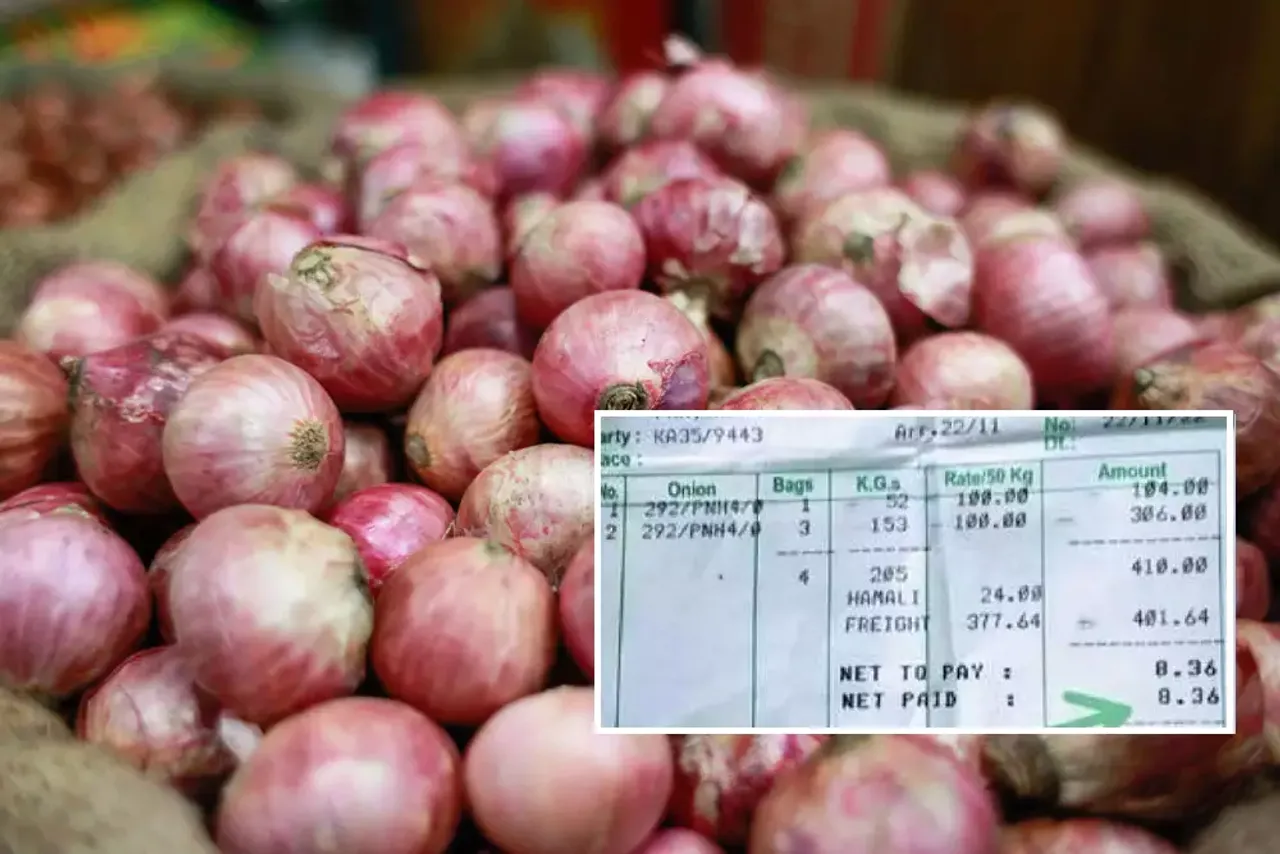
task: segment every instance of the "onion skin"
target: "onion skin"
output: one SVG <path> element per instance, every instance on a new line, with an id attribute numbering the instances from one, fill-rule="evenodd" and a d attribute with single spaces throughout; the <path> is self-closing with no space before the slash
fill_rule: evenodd
<path id="1" fill-rule="evenodd" d="M 470 349 L 448 356 L 439 363 L 409 411 L 405 432 L 405 455 L 414 473 L 422 482 L 452 502 L 458 502 L 481 471 L 506 453 L 537 444 L 541 430 L 532 388 L 530 363 L 518 356 L 491 349 Z"/>
<path id="2" fill-rule="evenodd" d="M 104 524 L 108 523 L 100 502 L 92 494 L 84 484 L 79 482 L 53 482 L 40 484 L 23 490 L 0 502 L 0 513 L 12 510 L 22 510 L 41 515 L 64 512 L 76 513 L 82 512 L 96 518 Z"/>
<path id="3" fill-rule="evenodd" d="M 594 508 L 593 454 L 585 449 L 568 445 L 544 444 L 510 452 L 485 468 L 466 491 L 458 507 L 457 528 L 460 535 L 493 540 L 534 565 L 556 586 L 583 540 L 590 537 L 594 529 Z"/>
<path id="4" fill-rule="evenodd" d="M 1130 307 L 1154 307 L 1173 308 L 1173 289 L 1162 251 L 1153 243 L 1138 243 L 1125 246 L 1107 246 L 1092 251 L 1085 256 L 1096 281 L 1115 310 Z"/>
<path id="5" fill-rule="evenodd" d="M 804 851 L 808 854 L 871 854 L 885 850 L 885 841 L 892 839 L 897 849 L 920 854 L 988 854 L 996 849 L 999 830 L 997 813 L 981 776 L 935 742 L 910 736 L 872 736 L 814 758 L 794 772 L 783 777 L 762 800 L 751 823 L 749 854 Z"/>
<path id="6" fill-rule="evenodd" d="M 544 328 L 569 306 L 586 297 L 603 292 L 639 289 L 645 270 L 645 252 L 643 238 L 631 217 L 619 206 L 606 202 L 577 201 L 556 206 L 528 231 L 511 263 L 510 279 L 519 318 L 534 328 Z"/>
<path id="7" fill-rule="evenodd" d="M 1166 354 L 1208 339 L 1203 331 L 1192 319 L 1169 308 L 1150 306 L 1117 310 L 1112 319 L 1116 361 L 1115 377 L 1131 377 L 1135 371 L 1157 360 Z"/>
<path id="8" fill-rule="evenodd" d="M 395 195 L 421 182 L 434 183 L 440 182 L 465 184 L 484 196 L 491 197 L 497 192 L 497 177 L 490 165 L 478 161 L 464 150 L 451 157 L 441 158 L 436 150 L 419 142 L 410 140 L 399 143 L 374 155 L 359 171 L 356 193 L 356 221 L 363 227 L 367 227 Z"/>
<path id="9" fill-rule="evenodd" d="M 508 259 L 515 257 L 528 234 L 552 211 L 562 203 L 561 199 L 555 195 L 547 192 L 536 192 L 521 195 L 510 200 L 502 209 L 501 225 L 504 236 L 504 252 Z"/>
<path id="10" fill-rule="evenodd" d="M 483 159 L 490 161 L 497 172 L 501 198 L 508 199 L 526 193 L 544 191 L 562 197 L 570 193 L 579 180 L 587 164 L 588 141 L 583 131 L 553 105 L 529 98 L 516 98 L 497 102 L 475 102 L 463 116 L 463 126 L 473 150 Z"/>
<path id="11" fill-rule="evenodd" d="M 179 551 L 196 527 L 194 523 L 182 527 L 165 541 L 157 551 L 147 570 L 147 581 L 153 596 L 158 628 L 161 636 L 166 644 L 173 644 L 175 638 L 169 606 L 169 582 L 173 563 Z"/>
<path id="12" fill-rule="evenodd" d="M 598 142 L 607 150 L 618 150 L 632 146 L 647 136 L 651 116 L 665 97 L 671 83 L 666 75 L 656 71 L 639 71 L 623 77 L 610 94 L 596 119 L 595 131 Z"/>
<path id="13" fill-rule="evenodd" d="M 68 427 L 67 399 L 68 385 L 65 376 L 44 356 L 17 342 L 0 340 L 0 501 L 38 484 L 46 468 L 55 457 Z"/>
<path id="14" fill-rule="evenodd" d="M 391 453 L 390 443 L 385 430 L 376 425 L 356 422 L 344 422 L 344 454 L 341 472 L 331 500 L 335 505 L 357 491 L 378 485 L 392 481 L 395 468 Z"/>
<path id="15" fill-rule="evenodd" d="M 360 697 L 334 700 L 305 711 L 270 730 L 254 754 L 234 774 L 222 796 L 217 817 L 216 839 L 222 854 L 324 854 L 338 850 L 350 854 L 444 854 L 460 821 L 461 807 L 458 754 L 447 734 L 437 725 L 404 704 L 387 699 Z"/>
<path id="16" fill-rule="evenodd" d="M 387 694 L 413 706 L 433 719 L 447 725 L 478 726 L 504 706 L 544 688 L 556 654 L 556 597 L 544 576 L 532 565 L 493 542 L 467 537 L 456 537 L 424 547 L 406 560 L 384 585 L 378 599 L 370 662 Z"/>
<path id="17" fill-rule="evenodd" d="M 322 237 L 321 232 L 308 220 L 286 209 L 262 209 L 248 214 L 229 232 L 225 241 L 210 258 L 210 270 L 217 282 L 219 305 L 246 323 L 255 323 L 254 297 L 259 287 L 270 275 L 281 275 L 287 272 L 295 255 Z"/>
<path id="18" fill-rule="evenodd" d="M 694 144 L 686 140 L 650 140 L 625 149 L 610 163 L 603 173 L 604 190 L 608 200 L 628 209 L 657 189 L 672 181 L 687 178 L 716 178 L 722 175 L 717 166 Z"/>
<path id="19" fill-rule="evenodd" d="M 187 240 L 198 262 L 207 262 L 225 241 L 230 232 L 245 215 L 274 198 L 283 194 L 299 181 L 298 173 L 287 160 L 272 154 L 249 152 L 221 161 L 202 191 Z"/>
<path id="20" fill-rule="evenodd" d="M 1045 192 L 1058 177 L 1065 149 L 1065 134 L 1057 119 L 1035 106 L 1005 102 L 993 102 L 971 115 L 963 129 L 952 159 L 952 171 L 966 186 L 978 188 L 1012 188 L 1037 196 Z"/>
<path id="21" fill-rule="evenodd" d="M 508 285 L 486 289 L 462 303 L 448 315 L 442 355 L 447 356 L 464 349 L 477 348 L 497 349 L 531 359 L 539 339 L 539 333 L 522 325 L 517 317 L 514 293 Z"/>
<path id="22" fill-rule="evenodd" d="M 629 854 L 649 836 L 661 820 L 672 786 L 672 760 L 668 742 L 663 736 L 619 734 L 602 737 L 594 732 L 594 697 L 591 688 L 562 687 L 520 700 L 502 709 L 481 728 L 469 745 L 462 765 L 469 809 L 485 837 L 507 854 Z"/>
<path id="23" fill-rule="evenodd" d="M 1064 821 L 1037 819 L 1010 826 L 1003 831 L 998 854 L 1078 854 L 1083 851 L 1092 854 L 1177 854 L 1178 849 L 1164 840 L 1142 829 L 1100 819 L 1077 818 Z"/>
<path id="24" fill-rule="evenodd" d="M 1261 549 L 1243 538 L 1236 537 L 1236 616 L 1248 620 L 1264 620 L 1270 608 L 1271 600 L 1271 585 L 1267 560 Z"/>
<path id="25" fill-rule="evenodd" d="M 702 835 L 682 828 L 668 828 L 659 830 L 631 854 L 724 854 L 724 849 Z"/>
<path id="26" fill-rule="evenodd" d="M 948 408 L 971 409 L 1027 410 L 1034 408 L 1034 386 L 1029 368 L 1012 348 L 997 339 L 976 332 L 947 332 L 914 343 L 902 356 L 890 402 L 891 406 L 924 405 L 934 401 L 948 401 Z"/>
<path id="27" fill-rule="evenodd" d="M 82 513 L 37 513 L 27 509 L 0 514 L 0 680 L 5 686 L 57 698 L 74 694 L 103 676 L 139 644 L 150 622 L 150 604 L 144 567 L 127 543 L 96 519 Z"/>
<path id="28" fill-rule="evenodd" d="M 444 539 L 453 529 L 455 513 L 447 501 L 439 495 L 422 487 L 406 484 L 384 483 L 359 490 L 338 503 L 326 516 L 325 522 L 348 535 L 355 543 L 367 576 L 370 588 L 376 596 L 383 584 L 410 556 L 430 544 Z"/>
<path id="29" fill-rule="evenodd" d="M 241 355 L 257 352 L 259 348 L 259 342 L 246 326 L 229 316 L 214 312 L 192 312 L 169 320 L 160 329 L 160 333 L 179 334 L 193 336 L 222 351 L 228 356 Z"/>
<path id="30" fill-rule="evenodd" d="M 968 199 L 963 186 L 953 177 L 943 172 L 928 170 L 919 170 L 905 175 L 899 184 L 900 189 L 921 207 L 934 215 L 949 217 L 958 217 L 967 205 Z"/>
<path id="31" fill-rule="evenodd" d="M 779 376 L 801 377 L 823 381 L 840 391 L 856 408 L 875 408 L 886 402 L 893 387 L 897 347 L 890 318 L 874 294 L 843 271 L 816 264 L 788 266 L 761 284 L 749 299 L 738 330 L 736 351 L 745 376 L 756 380 Z"/>
<path id="32" fill-rule="evenodd" d="M 349 231 L 354 224 L 344 194 L 336 187 L 320 183 L 305 183 L 294 185 L 272 200 L 272 204 L 292 211 L 312 223 L 322 235 L 332 235 Z"/>
<path id="33" fill-rule="evenodd" d="M 229 506 L 249 503 L 268 504 L 314 511 L 326 505 L 332 497 L 343 467 L 345 436 L 338 410 L 320 385 L 302 370 L 274 356 L 248 355 L 230 358 L 199 376 L 171 412 L 163 437 L 164 469 L 182 505 L 198 519 Z"/>
<path id="34" fill-rule="evenodd" d="M 125 265 L 110 261 L 76 262 L 63 267 L 40 280 L 32 294 L 28 306 L 18 321 L 15 340 L 56 360 L 68 356 L 76 357 L 111 348 L 156 331 L 168 316 L 168 297 L 157 282 Z"/>
<path id="35" fill-rule="evenodd" d="M 502 243 L 498 221 L 489 202 L 471 188 L 461 184 L 429 183 L 416 185 L 393 197 L 379 215 L 368 224 L 366 231 L 369 236 L 402 244 L 406 247 L 418 266 L 430 269 L 439 279 L 445 303 L 451 305 L 462 301 L 497 279 L 502 265 Z"/>
<path id="36" fill-rule="evenodd" d="M 163 468 L 162 437 L 170 413 L 195 379 L 222 361 L 224 355 L 201 340 L 184 334 L 160 333 L 154 336 L 82 358 L 70 364 L 71 445 L 80 477 L 101 501 L 121 512 L 143 514 L 165 513 L 180 506 Z"/>
<path id="37" fill-rule="evenodd" d="M 747 842 L 752 815 L 760 802 L 783 775 L 802 765 L 829 739 L 826 735 L 687 735 L 674 737 L 675 781 L 670 810 L 674 822 L 726 845 L 739 846 Z"/>
<path id="38" fill-rule="evenodd" d="M 1150 233 L 1150 222 L 1141 198 L 1134 187 L 1122 181 L 1106 178 L 1081 182 L 1064 191 L 1054 202 L 1053 209 L 1081 250 L 1087 250 L 1107 245 L 1128 244 L 1147 238 Z"/>
<path id="39" fill-rule="evenodd" d="M 710 381 L 706 339 L 678 308 L 657 296 L 639 291 L 610 291 L 581 300 L 562 312 L 541 336 L 532 361 L 533 391 L 542 421 L 561 439 L 586 447 L 594 446 L 594 412 L 598 410 L 680 410 L 705 408 Z"/>
<path id="40" fill-rule="evenodd" d="M 343 179 L 349 181 L 363 164 L 378 153 L 402 142 L 411 141 L 433 149 L 442 160 L 448 160 L 466 152 L 466 143 L 458 123 L 446 107 L 437 100 L 421 93 L 396 90 L 384 90 L 370 94 L 347 109 L 338 119 L 330 150 L 344 170 Z"/>
<path id="41" fill-rule="evenodd" d="M 735 391 L 722 399 L 716 408 L 723 410 L 851 410 L 855 407 L 836 389 L 818 380 L 794 377 L 780 377 L 761 380 Z"/>
<path id="42" fill-rule="evenodd" d="M 1164 355 L 1122 379 L 1115 389 L 1112 409 L 1197 410 L 1232 409 L 1236 415 L 1236 462 L 1237 496 L 1242 497 L 1262 489 L 1280 470 L 1280 444 L 1274 440 L 1280 427 L 1280 378 L 1257 359 L 1235 346 L 1221 342 L 1189 345 Z"/>
<path id="43" fill-rule="evenodd" d="M 196 683 L 236 716 L 253 724 L 268 725 L 321 701 L 353 693 L 364 677 L 366 648 L 372 631 L 373 606 L 356 546 L 348 536 L 301 511 L 247 504 L 221 510 L 199 524 L 173 556 L 169 566 L 168 603 L 176 646 L 193 666 Z"/>
<path id="44" fill-rule="evenodd" d="M 558 593 L 558 604 L 561 632 L 564 642 L 576 664 L 588 678 L 594 681 L 595 668 L 595 583 L 594 538 L 588 538 L 582 544 L 566 568 Z"/>
<path id="45" fill-rule="evenodd" d="M 773 200 L 784 221 L 793 222 L 847 193 L 887 186 L 892 182 L 891 166 L 882 149 L 865 135 L 857 131 L 842 128 L 824 131 L 814 135 L 802 151 L 786 164 L 773 188 Z"/>

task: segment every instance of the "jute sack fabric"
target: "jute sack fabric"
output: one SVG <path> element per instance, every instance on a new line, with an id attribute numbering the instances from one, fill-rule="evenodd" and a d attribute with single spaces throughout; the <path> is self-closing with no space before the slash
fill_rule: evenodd
<path id="1" fill-rule="evenodd" d="M 70 259 L 114 258 L 170 282 L 184 263 L 183 232 L 202 182 L 221 158 L 254 148 L 279 152 L 309 172 L 319 169 L 339 103 L 303 87 L 254 77 L 189 71 L 174 72 L 176 88 L 253 94 L 288 100 L 294 113 L 272 127 L 227 126 L 211 129 L 197 144 L 169 158 L 154 169 L 125 181 L 87 212 L 66 223 L 34 229 L 0 232 L 0 334 L 8 334 L 35 281 Z M 1067 156 L 1061 187 L 1090 176 L 1122 175 L 1138 187 L 1151 214 L 1157 239 L 1179 272 L 1181 303 L 1194 310 L 1231 307 L 1280 289 L 1280 252 L 1234 217 L 1193 190 L 1174 182 L 1140 175 L 1082 147 L 1073 147 Z M 897 171 L 945 166 L 965 109 L 874 88 L 845 86 L 826 88 L 796 84 L 807 96 L 815 126 L 857 128 L 884 144 Z M 457 112 L 476 99 L 502 94 L 516 81 L 510 76 L 486 79 L 405 81 L 397 85 L 431 92 Z"/>

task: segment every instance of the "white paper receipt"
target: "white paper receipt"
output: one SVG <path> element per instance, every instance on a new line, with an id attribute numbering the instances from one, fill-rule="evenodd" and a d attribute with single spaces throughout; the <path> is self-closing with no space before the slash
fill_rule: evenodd
<path id="1" fill-rule="evenodd" d="M 1060 727 L 1108 727 L 1137 731 L 1222 732 L 1234 730 L 1234 445 L 1230 413 L 997 412 L 895 413 L 599 413 L 599 505 L 597 528 L 597 678 L 600 726 L 670 731 L 767 729 L 1032 731 Z"/>

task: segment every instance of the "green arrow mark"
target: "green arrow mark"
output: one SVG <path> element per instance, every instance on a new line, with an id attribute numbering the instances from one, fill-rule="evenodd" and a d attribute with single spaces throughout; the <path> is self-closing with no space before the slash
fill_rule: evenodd
<path id="1" fill-rule="evenodd" d="M 1116 701 L 1075 691 L 1065 691 L 1062 698 L 1069 704 L 1090 710 L 1091 714 L 1066 722 L 1054 725 L 1056 727 L 1122 727 L 1129 719 L 1132 714 L 1132 707 Z"/>

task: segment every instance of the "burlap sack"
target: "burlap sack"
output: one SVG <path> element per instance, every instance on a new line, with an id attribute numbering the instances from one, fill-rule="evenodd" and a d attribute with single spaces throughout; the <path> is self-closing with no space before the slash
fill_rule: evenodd
<path id="1" fill-rule="evenodd" d="M 97 207 L 65 225 L 0 233 L 0 334 L 8 333 L 34 281 L 68 259 L 103 257 L 122 260 L 161 278 L 175 277 L 183 259 L 182 230 L 203 178 L 220 158 L 252 146 L 280 152 L 308 170 L 319 166 L 338 105 L 324 95 L 306 94 L 293 117 L 276 129 L 225 127 L 209 132 L 197 146 L 174 156 L 150 172 L 136 176 L 103 199 Z M 1075 147 L 1067 159 L 1062 185 L 1090 176 L 1119 174 L 1138 184 L 1153 218 L 1156 237 L 1180 272 L 1182 303 L 1195 310 L 1234 306 L 1280 288 L 1280 253 L 1238 220 L 1191 190 L 1175 183 L 1140 175 L 1083 148 Z M 816 125 L 857 127 L 884 144 L 897 170 L 945 166 L 964 109 L 867 87 L 805 87 Z M 502 92 L 515 81 L 510 77 L 456 81 L 419 81 L 409 84 L 433 92 L 454 110 L 462 110 L 470 101 Z M 273 91 L 270 79 L 186 72 L 187 87 L 234 85 L 241 93 Z M 306 87 L 285 89 L 296 95 Z"/>

